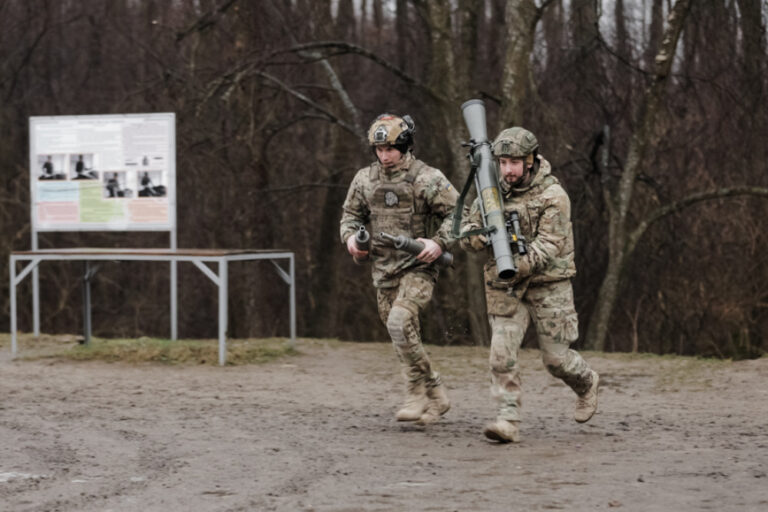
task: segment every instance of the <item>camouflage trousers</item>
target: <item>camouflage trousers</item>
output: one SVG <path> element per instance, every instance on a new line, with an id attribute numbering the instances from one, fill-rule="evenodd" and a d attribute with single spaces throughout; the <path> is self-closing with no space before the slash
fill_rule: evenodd
<path id="1" fill-rule="evenodd" d="M 488 314 L 492 332 L 490 356 L 491 384 L 491 395 L 499 404 L 498 418 L 510 421 L 521 421 L 522 386 L 518 361 L 518 352 L 532 319 L 535 326 L 544 365 L 552 375 L 562 380 L 578 394 L 586 392 L 591 384 L 591 370 L 579 353 L 569 348 L 570 344 L 578 338 L 578 321 L 573 302 L 573 294 L 570 280 L 542 284 L 528 288 L 521 298 L 507 296 L 510 316 Z"/>
<path id="2" fill-rule="evenodd" d="M 440 375 L 433 370 L 427 354 L 422 344 L 419 315 L 429 302 L 433 293 L 434 279 L 426 274 L 411 272 L 400 277 L 398 287 L 377 289 L 378 310 L 382 321 L 386 326 L 393 343 L 394 348 L 403 370 L 403 374 L 409 386 L 424 384 L 428 387 L 440 385 Z"/>

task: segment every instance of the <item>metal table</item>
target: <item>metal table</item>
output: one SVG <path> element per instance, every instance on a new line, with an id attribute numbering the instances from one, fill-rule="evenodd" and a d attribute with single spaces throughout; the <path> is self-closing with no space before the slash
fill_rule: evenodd
<path id="1" fill-rule="evenodd" d="M 291 345 L 295 344 L 296 333 L 295 290 L 295 274 L 294 253 L 282 250 L 238 250 L 216 249 L 121 249 L 99 248 L 67 248 L 12 252 L 10 258 L 10 305 L 12 354 L 17 355 L 17 330 L 16 287 L 41 261 L 63 261 L 70 260 L 83 261 L 85 265 L 84 282 L 84 334 L 86 342 L 90 340 L 91 328 L 90 281 L 98 268 L 90 263 L 96 261 L 140 261 L 191 262 L 205 274 L 218 288 L 219 308 L 219 365 L 226 363 L 226 332 L 227 328 L 228 294 L 227 267 L 230 262 L 261 260 L 270 260 L 277 272 L 290 289 L 290 335 Z M 172 307 L 172 338 L 176 338 L 176 307 Z M 288 259 L 289 269 L 287 273 L 275 260 Z M 16 272 L 16 262 L 28 262 L 20 272 Z M 218 263 L 218 274 L 211 269 L 206 263 Z M 175 306 L 175 296 L 176 290 L 172 290 L 171 306 Z"/>

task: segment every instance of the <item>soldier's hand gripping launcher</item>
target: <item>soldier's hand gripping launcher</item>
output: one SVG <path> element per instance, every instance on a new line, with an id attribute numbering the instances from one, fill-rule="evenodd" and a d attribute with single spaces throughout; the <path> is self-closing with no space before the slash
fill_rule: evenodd
<path id="1" fill-rule="evenodd" d="M 520 256 L 527 254 L 526 242 L 524 236 L 522 235 L 519 220 L 519 215 L 517 211 L 512 211 L 509 218 L 506 222 L 507 232 L 512 244 L 516 249 Z"/>
<path id="2" fill-rule="evenodd" d="M 423 243 L 415 239 L 407 237 L 402 235 L 394 236 L 385 232 L 381 232 L 379 237 L 392 243 L 396 249 L 405 251 L 415 255 L 417 255 L 422 252 L 425 247 Z M 453 262 L 453 255 L 449 252 L 444 252 L 433 262 L 436 264 L 442 266 L 452 266 Z"/>
<path id="3" fill-rule="evenodd" d="M 496 261 L 498 276 L 502 279 L 511 279 L 517 272 L 517 268 L 514 262 L 504 216 L 504 209 L 496 175 L 494 171 L 491 150 L 491 145 L 487 137 L 485 108 L 483 100 L 473 99 L 464 103 L 461 107 L 464 119 L 470 133 L 471 141 L 470 157 L 473 166 L 476 170 L 475 181 L 478 195 L 481 199 L 483 222 L 485 227 L 483 231 L 488 237 Z M 461 206 L 457 206 L 456 210 L 461 216 Z"/>
<path id="4" fill-rule="evenodd" d="M 360 227 L 354 236 L 355 236 L 354 242 L 357 249 L 361 251 L 366 251 L 370 253 L 371 245 L 371 238 L 364 225 Z M 369 254 L 361 258 L 353 257 L 354 263 L 361 264 L 366 261 L 370 258 Z"/>

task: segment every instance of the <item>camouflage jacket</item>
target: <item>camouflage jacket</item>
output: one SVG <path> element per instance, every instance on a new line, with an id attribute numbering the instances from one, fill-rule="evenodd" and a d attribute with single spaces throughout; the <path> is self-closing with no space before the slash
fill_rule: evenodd
<path id="1" fill-rule="evenodd" d="M 445 252 L 454 242 L 450 234 L 452 213 L 459 194 L 442 173 L 418 160 L 409 152 L 400 165 L 387 171 L 377 162 L 358 171 L 349 188 L 343 207 L 343 213 L 340 223 L 340 235 L 343 243 L 358 230 L 361 225 L 370 224 L 372 243 L 371 253 L 373 281 L 376 288 L 396 287 L 403 272 L 415 270 L 437 277 L 437 267 L 417 260 L 414 255 L 393 248 L 379 238 L 379 232 L 387 232 L 393 235 L 404 235 L 414 238 L 430 238 L 439 244 Z"/>
<path id="2" fill-rule="evenodd" d="M 530 285 L 558 281 L 569 278 L 576 273 L 574 258 L 574 244 L 571 220 L 571 207 L 569 198 L 558 179 L 551 174 L 551 166 L 547 160 L 538 156 L 538 167 L 530 183 L 524 186 L 505 190 L 501 187 L 506 218 L 513 211 L 518 211 L 521 231 L 526 240 L 527 254 L 523 256 L 514 255 L 520 271 L 513 281 L 520 282 L 530 277 Z M 498 289 L 511 287 L 511 283 L 499 279 L 496 272 L 496 265 L 491 248 L 485 248 L 491 258 L 485 265 L 486 286 Z M 482 218 L 479 202 L 475 199 L 468 216 L 462 223 L 462 232 L 483 227 Z"/>

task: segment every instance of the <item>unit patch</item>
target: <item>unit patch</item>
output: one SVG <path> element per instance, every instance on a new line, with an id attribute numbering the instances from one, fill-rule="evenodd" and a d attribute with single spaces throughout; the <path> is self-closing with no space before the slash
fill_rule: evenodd
<path id="1" fill-rule="evenodd" d="M 391 191 L 387 191 L 384 198 L 386 207 L 390 207 L 397 206 L 399 203 L 399 198 L 395 192 Z"/>

